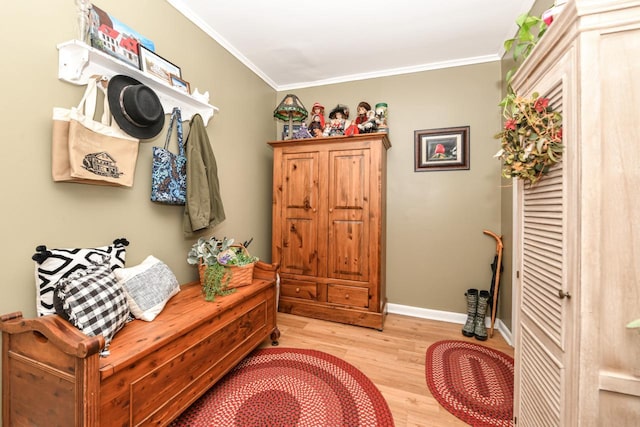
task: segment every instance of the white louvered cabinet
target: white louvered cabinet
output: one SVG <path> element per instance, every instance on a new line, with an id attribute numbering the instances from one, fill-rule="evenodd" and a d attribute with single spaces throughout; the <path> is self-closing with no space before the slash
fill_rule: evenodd
<path id="1" fill-rule="evenodd" d="M 515 307 L 515 426 L 640 426 L 640 334 L 624 326 L 640 314 L 640 1 L 575 0 L 569 2 L 514 78 L 514 88 L 519 95 L 530 95 L 533 91 L 550 98 L 552 108 L 562 112 L 565 150 L 562 161 L 534 187 L 514 181 L 514 292 L 517 296 Z"/>

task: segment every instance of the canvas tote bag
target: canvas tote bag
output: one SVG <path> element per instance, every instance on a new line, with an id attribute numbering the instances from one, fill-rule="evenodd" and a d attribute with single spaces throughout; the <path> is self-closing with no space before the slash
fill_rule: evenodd
<path id="1" fill-rule="evenodd" d="M 69 162 L 69 146 L 68 141 L 69 129 L 69 125 L 71 109 L 65 108 L 53 107 L 52 138 L 52 177 L 55 182 L 71 182 L 95 184 L 114 185 L 114 184 L 99 181 L 85 180 L 71 177 L 71 170 Z M 85 107 L 86 100 L 89 95 L 96 96 L 91 93 L 96 91 L 96 81 L 102 76 L 93 76 L 87 84 L 86 89 L 77 109 L 84 112 L 88 116 L 93 117 L 95 110 L 95 103 Z"/>
<path id="2" fill-rule="evenodd" d="M 70 109 L 54 108 L 53 115 L 52 159 L 52 174 L 54 181 L 63 181 L 99 185 L 106 185 L 132 187 L 135 169 L 138 153 L 139 140 L 124 133 L 112 119 L 106 98 L 104 104 L 104 112 L 100 122 L 94 120 L 98 86 L 97 82 L 102 80 L 102 76 L 95 76 L 89 80 L 84 94 L 78 106 Z"/>

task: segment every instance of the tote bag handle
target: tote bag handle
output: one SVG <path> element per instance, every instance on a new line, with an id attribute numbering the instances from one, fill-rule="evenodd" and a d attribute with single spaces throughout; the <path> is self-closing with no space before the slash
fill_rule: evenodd
<path id="1" fill-rule="evenodd" d="M 181 112 L 179 107 L 174 107 L 171 116 L 164 147 L 165 150 L 168 150 L 168 147 L 170 140 L 174 123 L 175 120 L 176 124 L 177 139 L 179 150 L 179 156 L 185 156 L 185 150 L 183 140 L 183 129 L 181 116 Z"/>

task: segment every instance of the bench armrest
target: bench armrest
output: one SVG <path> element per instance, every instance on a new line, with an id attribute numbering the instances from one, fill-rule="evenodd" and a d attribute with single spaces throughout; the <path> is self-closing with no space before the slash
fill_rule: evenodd
<path id="1" fill-rule="evenodd" d="M 15 312 L 0 316 L 0 328 L 4 333 L 13 334 L 19 334 L 29 332 L 33 332 L 38 340 L 43 341 L 50 341 L 56 348 L 65 353 L 80 358 L 86 358 L 91 355 L 98 353 L 105 345 L 103 336 L 89 337 L 68 322 L 57 315 L 49 315 L 31 319 L 24 319 L 21 312 Z"/>
<path id="2" fill-rule="evenodd" d="M 279 268 L 279 264 L 275 263 L 276 264 L 271 264 L 261 261 L 257 261 L 254 267 L 253 278 L 256 279 L 268 280 L 269 281 L 277 279 L 277 272 Z"/>

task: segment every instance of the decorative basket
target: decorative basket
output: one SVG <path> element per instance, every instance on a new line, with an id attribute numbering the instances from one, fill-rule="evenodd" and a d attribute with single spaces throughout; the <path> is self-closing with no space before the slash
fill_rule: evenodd
<path id="1" fill-rule="evenodd" d="M 225 288 L 230 289 L 245 286 L 251 284 L 253 277 L 255 262 L 239 266 L 233 265 L 229 266 L 225 266 L 225 273 L 222 280 L 222 283 L 226 283 L 227 279 L 230 280 Z M 205 273 L 208 265 L 201 263 L 198 266 L 200 282 L 201 284 L 205 284 Z M 242 245 L 233 245 L 233 247 L 239 247 L 248 255 L 247 249 Z"/>

